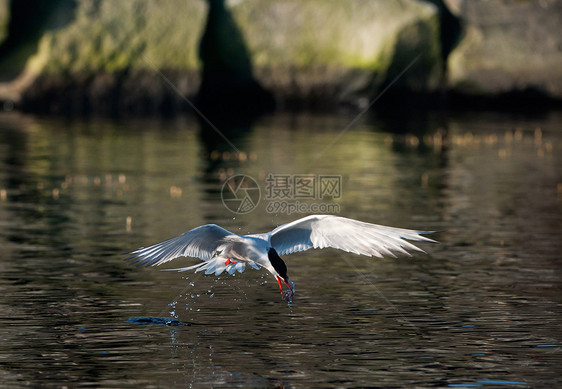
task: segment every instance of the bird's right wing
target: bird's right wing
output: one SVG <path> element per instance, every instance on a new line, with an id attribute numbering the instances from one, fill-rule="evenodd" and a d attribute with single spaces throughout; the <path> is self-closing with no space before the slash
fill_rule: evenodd
<path id="1" fill-rule="evenodd" d="M 181 256 L 196 257 L 206 261 L 212 258 L 214 252 L 227 236 L 235 236 L 237 235 L 221 227 L 214 224 L 208 224 L 196 228 L 186 232 L 181 235 L 148 247 L 138 249 L 128 253 L 132 255 L 128 259 L 137 259 L 132 263 L 137 263 L 140 265 L 152 266 L 159 265 L 172 260 Z"/>
<path id="2" fill-rule="evenodd" d="M 278 227 L 270 233 L 270 242 L 272 246 L 280 255 L 303 251 L 313 248 L 325 248 L 330 247 L 362 255 L 382 257 L 385 255 L 395 257 L 394 252 L 403 254 L 410 255 L 406 250 L 423 251 L 405 240 L 426 241 L 435 243 L 437 242 L 422 235 L 429 233 L 427 232 L 383 226 L 331 215 L 311 215 Z"/>

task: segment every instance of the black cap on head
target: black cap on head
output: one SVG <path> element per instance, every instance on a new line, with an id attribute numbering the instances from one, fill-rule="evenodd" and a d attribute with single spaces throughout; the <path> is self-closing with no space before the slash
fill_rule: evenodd
<path id="1" fill-rule="evenodd" d="M 270 262 L 279 275 L 280 276 L 285 280 L 287 281 L 288 280 L 286 264 L 284 262 L 280 257 L 274 248 L 270 248 L 268 252 L 268 257 Z"/>

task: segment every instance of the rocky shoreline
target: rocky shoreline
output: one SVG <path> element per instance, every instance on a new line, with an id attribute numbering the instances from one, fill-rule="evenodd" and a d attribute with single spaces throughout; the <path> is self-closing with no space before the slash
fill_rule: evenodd
<path id="1" fill-rule="evenodd" d="M 270 0 L 190 0 L 132 0 L 125 2 L 78 0 L 60 0 L 49 2 L 50 8 L 31 7 L 39 0 L 11 2 L 0 0 L 0 99 L 6 107 L 39 112 L 162 113 L 191 110 L 193 102 L 207 108 L 239 110 L 252 106 L 260 108 L 330 108 L 341 105 L 363 107 L 384 91 L 380 104 L 404 109 L 410 104 L 421 107 L 498 107 L 519 110 L 523 107 L 560 108 L 562 99 L 562 38 L 558 32 L 562 16 L 562 2 L 553 0 L 530 1 L 440 0 L 429 1 L 403 0 Z"/>

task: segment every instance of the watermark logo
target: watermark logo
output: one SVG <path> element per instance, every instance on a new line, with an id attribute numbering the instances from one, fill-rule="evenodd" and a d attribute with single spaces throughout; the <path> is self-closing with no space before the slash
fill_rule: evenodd
<path id="1" fill-rule="evenodd" d="M 259 203 L 261 194 L 259 185 L 252 177 L 245 175 L 235 175 L 227 179 L 223 185 L 221 192 L 221 198 L 225 207 L 234 213 L 241 214 L 245 214 L 254 210 Z"/>
<path id="2" fill-rule="evenodd" d="M 300 213 L 321 213 L 332 214 L 340 212 L 340 205 L 332 201 L 342 198 L 342 177 L 338 175 L 288 174 L 269 174 L 265 179 L 265 195 L 263 199 L 267 202 L 264 209 L 269 213 L 283 213 L 287 214 Z M 261 192 L 257 181 L 246 175 L 236 175 L 227 179 L 222 188 L 221 196 L 224 206 L 234 213 L 245 214 L 255 210 L 260 200 Z"/>

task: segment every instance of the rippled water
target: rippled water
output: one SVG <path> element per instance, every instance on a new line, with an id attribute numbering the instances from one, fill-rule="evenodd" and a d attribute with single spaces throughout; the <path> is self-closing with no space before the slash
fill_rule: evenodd
<path id="1" fill-rule="evenodd" d="M 233 128 L 217 124 L 235 148 L 192 118 L 160 119 L 74 119 L 3 113 L 0 120 L 0 386 L 201 387 L 513 387 L 555 387 L 562 383 L 561 329 L 562 114 L 520 118 L 498 114 L 444 114 L 406 120 L 367 118 L 342 133 L 354 115 L 277 115 Z M 377 223 L 438 232 L 439 245 L 422 244 L 429 254 L 397 259 L 373 259 L 331 250 L 312 251 L 284 257 L 297 290 L 292 305 L 281 300 L 274 277 L 249 268 L 243 275 L 216 277 L 132 267 L 121 253 L 162 240 L 204 223 L 217 223 L 238 233 L 266 231 L 304 214 L 267 213 L 268 175 L 341 176 L 341 197 L 316 199 L 316 203 L 333 205 L 340 215 Z M 244 173 L 258 181 L 262 198 L 256 209 L 246 214 L 233 214 L 222 204 L 221 191 L 225 178 Z M 197 260 L 178 260 L 173 265 L 184 266 Z M 315 201 L 300 199 L 307 207 Z"/>

